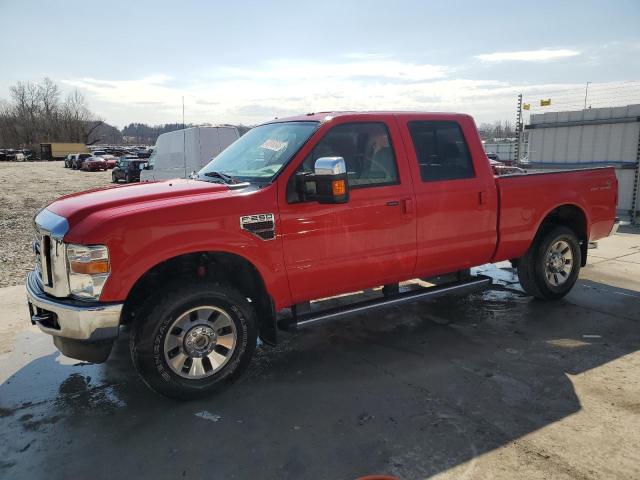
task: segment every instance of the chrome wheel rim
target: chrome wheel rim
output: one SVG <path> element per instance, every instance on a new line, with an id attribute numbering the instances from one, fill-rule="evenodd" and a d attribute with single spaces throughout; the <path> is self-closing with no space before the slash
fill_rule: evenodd
<path id="1" fill-rule="evenodd" d="M 199 379 L 208 377 L 220 371 L 229 360 L 235 350 L 237 342 L 237 333 L 235 325 L 228 313 L 216 306 L 201 306 L 187 311 L 180 316 L 170 325 L 164 340 L 164 357 L 167 364 L 173 372 L 184 378 L 191 379 Z"/>
<path id="2" fill-rule="evenodd" d="M 564 284 L 569 278 L 573 268 L 574 261 L 571 247 L 568 242 L 562 240 L 558 240 L 551 245 L 547 252 L 545 260 L 545 275 L 548 282 L 551 286 L 558 287 Z"/>

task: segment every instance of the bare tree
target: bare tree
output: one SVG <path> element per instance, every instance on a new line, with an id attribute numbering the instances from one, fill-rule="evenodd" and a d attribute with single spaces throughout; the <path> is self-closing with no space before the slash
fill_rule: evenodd
<path id="1" fill-rule="evenodd" d="M 0 138 L 4 145 L 18 147 L 28 147 L 33 148 L 40 142 L 79 142 L 88 143 L 92 137 L 95 142 L 95 132 L 104 122 L 92 114 L 83 95 L 77 90 L 70 92 L 62 102 L 60 87 L 47 77 L 41 82 L 36 84 L 29 82 L 18 82 L 10 88 L 10 100 L 0 103 Z"/>

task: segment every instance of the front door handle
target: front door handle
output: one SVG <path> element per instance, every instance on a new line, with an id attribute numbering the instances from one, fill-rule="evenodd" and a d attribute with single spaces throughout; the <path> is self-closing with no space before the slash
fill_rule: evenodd
<path id="1" fill-rule="evenodd" d="M 401 203 L 398 201 L 390 201 L 386 203 L 386 206 L 393 207 L 397 206 Z"/>

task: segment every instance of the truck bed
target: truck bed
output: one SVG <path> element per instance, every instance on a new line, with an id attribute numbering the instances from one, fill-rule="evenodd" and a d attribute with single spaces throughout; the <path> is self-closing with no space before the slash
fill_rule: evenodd
<path id="1" fill-rule="evenodd" d="M 612 228 L 615 220 L 615 206 L 617 202 L 617 181 L 613 167 L 600 167 L 591 169 L 541 171 L 513 174 L 496 177 L 499 204 L 498 229 L 498 244 L 493 261 L 498 261 L 521 257 L 529 247 L 543 219 L 560 204 L 579 209 L 584 213 L 588 241 L 595 241 L 608 235 Z"/>

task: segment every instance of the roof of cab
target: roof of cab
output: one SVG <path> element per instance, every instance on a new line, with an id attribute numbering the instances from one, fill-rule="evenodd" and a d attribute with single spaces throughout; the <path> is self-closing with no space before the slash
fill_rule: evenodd
<path id="1" fill-rule="evenodd" d="M 331 120 L 335 118 L 346 116 L 392 116 L 401 118 L 410 116 L 413 117 L 422 115 L 442 118 L 443 117 L 448 117 L 452 119 L 459 118 L 472 118 L 468 114 L 448 112 L 435 112 L 413 111 L 325 111 L 321 112 L 314 112 L 296 116 L 281 118 L 276 118 L 264 123 L 274 123 L 294 121 L 316 121 L 323 122 Z"/>

